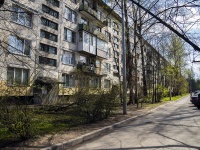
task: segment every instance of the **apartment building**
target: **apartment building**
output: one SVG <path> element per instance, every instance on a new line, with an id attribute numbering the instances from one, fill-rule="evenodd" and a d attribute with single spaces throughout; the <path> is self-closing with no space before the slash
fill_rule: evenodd
<path id="1" fill-rule="evenodd" d="M 122 65 L 121 54 L 121 27 L 120 23 L 121 19 L 115 12 L 108 14 L 111 10 L 103 1 L 87 0 L 7 0 L 1 9 L 8 9 L 1 14 L 0 32 L 2 36 L 0 37 L 1 43 L 1 58 L 0 62 L 1 68 L 1 95 L 18 96 L 39 96 L 40 100 L 47 96 L 47 99 L 57 99 L 52 95 L 68 95 L 73 94 L 73 89 L 83 85 L 109 89 L 112 84 L 118 84 Z"/>
<path id="2" fill-rule="evenodd" d="M 0 15 L 0 47 L 0 75 L 1 77 L 0 96 L 33 96 L 36 103 L 56 101 L 61 96 L 72 95 L 75 90 L 82 86 L 87 86 L 108 89 L 114 84 L 119 84 L 122 80 L 122 67 L 121 34 L 121 19 L 119 15 L 113 11 L 102 0 L 7 0 L 4 5 L 0 9 L 4 10 Z M 141 53 L 140 46 L 136 48 L 138 60 L 137 69 L 138 85 L 143 86 L 142 70 L 141 65 Z M 152 51 L 157 51 L 149 44 L 144 41 L 145 53 L 145 66 L 151 58 L 148 52 L 153 55 Z M 134 41 L 132 36 L 130 39 L 132 49 Z"/>

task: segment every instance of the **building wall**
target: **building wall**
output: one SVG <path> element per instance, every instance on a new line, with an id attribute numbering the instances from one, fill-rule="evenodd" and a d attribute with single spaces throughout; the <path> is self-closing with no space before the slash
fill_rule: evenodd
<path id="1" fill-rule="evenodd" d="M 1 36 L 0 38 L 1 42 L 0 53 L 1 55 L 0 60 L 1 86 L 1 90 L 5 91 L 3 95 L 33 95 L 34 81 L 39 80 L 45 84 L 59 84 L 59 90 L 56 94 L 63 95 L 69 95 L 73 94 L 73 90 L 76 89 L 80 82 L 76 78 L 72 86 L 60 84 L 64 79 L 63 75 L 71 75 L 66 77 L 74 78 L 74 73 L 77 72 L 78 65 L 80 65 L 80 59 L 83 55 L 88 58 L 88 60 L 92 58 L 99 61 L 100 65 L 93 70 L 85 71 L 85 74 L 90 77 L 100 78 L 101 88 L 110 88 L 104 85 L 110 80 L 110 84 L 119 84 L 119 80 L 118 76 L 120 76 L 122 82 L 122 67 L 121 32 L 121 18 L 114 12 L 108 15 L 108 8 L 104 7 L 105 5 L 100 1 L 96 1 L 99 3 L 93 7 L 85 9 L 81 11 L 81 5 L 84 4 L 80 0 L 75 3 L 71 0 L 58 0 L 59 6 L 52 4 L 53 0 L 50 1 L 46 0 L 7 0 L 5 3 L 5 8 L 12 10 L 12 6 L 15 5 L 21 8 L 32 15 L 31 22 L 31 26 L 27 26 L 13 20 L 12 15 L 10 11 L 6 11 L 0 14 L 3 19 L 0 20 L 0 32 Z M 107 43 L 108 49 L 105 47 L 103 51 L 98 49 L 97 50 L 95 55 L 88 51 L 85 44 L 80 42 L 79 33 L 81 32 L 88 33 L 92 36 L 103 39 L 104 42 Z M 24 55 L 11 53 L 9 49 L 9 40 L 11 35 L 18 36 L 23 39 L 30 40 L 31 42 L 30 49 L 30 53 L 28 56 Z M 8 84 L 8 67 L 15 68 L 20 68 L 22 75 L 27 68 L 29 71 L 28 77 L 29 81 L 28 85 L 21 86 Z M 71 31 L 75 33 L 76 37 L 75 42 L 70 42 L 65 39 L 65 29 L 70 32 Z M 62 60 L 67 58 L 63 56 L 68 56 L 71 52 L 75 59 L 73 63 L 69 64 Z M 41 23 L 41 18 L 48 19 L 48 25 L 52 22 L 57 24 L 57 29 L 54 25 L 55 28 L 50 27 Z M 142 84 L 142 76 L 141 61 L 138 61 L 138 70 L 139 84 Z M 89 24 L 87 28 L 80 29 L 81 17 L 87 20 Z M 72 16 L 68 18 L 66 15 L 66 7 L 70 9 L 68 11 L 76 14 L 75 22 L 73 22 Z M 102 20 L 94 17 L 98 15 L 98 11 L 100 11 L 102 15 Z M 57 36 L 57 40 L 55 41 L 45 38 L 44 35 L 52 38 Z M 43 10 L 52 11 L 56 11 L 50 15 Z M 109 32 L 110 36 L 106 38 L 105 36 L 105 32 Z M 100 27 L 101 29 L 100 34 L 95 27 Z M 43 49 L 45 44 L 48 48 L 48 51 Z M 88 0 L 90 6 L 94 0 Z M 105 64 L 107 64 L 108 71 L 105 71 Z M 109 22 L 106 26 L 103 21 L 103 20 Z M 21 90 L 24 92 L 17 92 L 16 88 Z M 59 13 L 59 17 L 55 17 L 56 13 Z M 116 65 L 118 65 L 120 73 L 116 68 Z M 48 46 L 51 46 L 51 50 L 57 50 L 52 52 Z M 17 70 L 14 70 L 14 74 L 16 75 Z M 85 64 L 81 63 L 83 69 Z M 139 50 L 138 51 L 139 57 L 141 57 Z M 90 69 L 90 66 L 87 66 L 86 69 Z M 119 64 L 114 63 L 117 60 Z M 133 38 L 131 38 L 131 42 L 133 42 Z M 44 31 L 47 33 L 40 33 Z M 97 47 L 100 45 L 98 42 Z M 91 65 L 91 61 L 90 64 L 86 64 L 87 65 Z M 85 37 L 81 40 L 83 41 Z M 104 55 L 103 57 L 99 55 Z"/>

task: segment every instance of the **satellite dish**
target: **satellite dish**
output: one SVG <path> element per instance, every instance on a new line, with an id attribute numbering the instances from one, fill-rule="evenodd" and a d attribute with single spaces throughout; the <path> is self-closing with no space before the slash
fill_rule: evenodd
<path id="1" fill-rule="evenodd" d="M 5 0 L 0 0 L 0 7 L 3 5 Z"/>

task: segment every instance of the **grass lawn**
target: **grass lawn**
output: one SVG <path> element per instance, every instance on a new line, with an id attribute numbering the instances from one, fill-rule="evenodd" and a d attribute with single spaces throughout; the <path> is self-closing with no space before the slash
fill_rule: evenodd
<path id="1" fill-rule="evenodd" d="M 71 129 L 72 128 L 84 123 L 84 120 L 80 117 L 77 116 L 72 110 L 68 110 L 65 112 L 56 112 L 52 111 L 48 112 L 44 111 L 39 111 L 32 108 L 31 109 L 32 127 L 32 131 L 35 137 L 46 134 L 51 133 L 55 133 L 61 131 L 67 131 Z M 9 143 L 16 142 L 20 141 L 20 139 L 16 137 L 16 135 L 10 132 L 9 133 L 7 128 L 5 128 L 0 122 L 0 148 L 4 146 Z"/>
<path id="2" fill-rule="evenodd" d="M 55 133 L 61 131 L 68 131 L 73 128 L 77 128 L 78 125 L 85 124 L 87 120 L 85 120 L 76 114 L 77 110 L 70 106 L 70 107 L 62 109 L 61 111 L 57 110 L 54 108 L 50 110 L 45 109 L 47 108 L 41 108 L 43 109 L 36 107 L 30 108 L 32 121 L 32 129 L 35 137 L 46 134 L 51 133 Z M 20 139 L 16 138 L 15 134 L 8 132 L 8 129 L 6 128 L 0 123 L 0 148 L 8 144 L 13 142 L 20 141 Z M 148 108 L 149 109 L 156 107 L 169 101 L 170 101 L 170 97 L 165 97 L 167 98 L 163 98 L 161 102 L 152 104 L 150 103 L 143 103 L 141 108 L 141 105 L 139 105 L 139 109 Z M 174 101 L 188 94 L 183 94 L 185 95 L 172 97 L 172 101 Z M 137 109 L 134 105 L 135 109 L 130 110 L 132 111 L 137 110 Z M 121 107 L 117 107 L 117 109 L 122 109 Z"/>

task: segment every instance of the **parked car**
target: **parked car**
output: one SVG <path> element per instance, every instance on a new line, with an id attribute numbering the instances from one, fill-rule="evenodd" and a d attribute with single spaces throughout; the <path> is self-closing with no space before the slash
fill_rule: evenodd
<path id="1" fill-rule="evenodd" d="M 190 99 L 191 102 L 196 106 L 196 105 L 198 101 L 198 96 L 200 93 L 200 91 L 195 91 L 192 95 Z"/>
<path id="2" fill-rule="evenodd" d="M 198 97 L 197 96 L 197 101 L 196 99 L 193 103 L 199 110 L 200 108 L 200 93 L 197 93 Z"/>
<path id="3" fill-rule="evenodd" d="M 199 110 L 200 108 L 200 91 L 198 90 L 199 91 L 195 91 L 192 95 L 190 100 Z"/>

